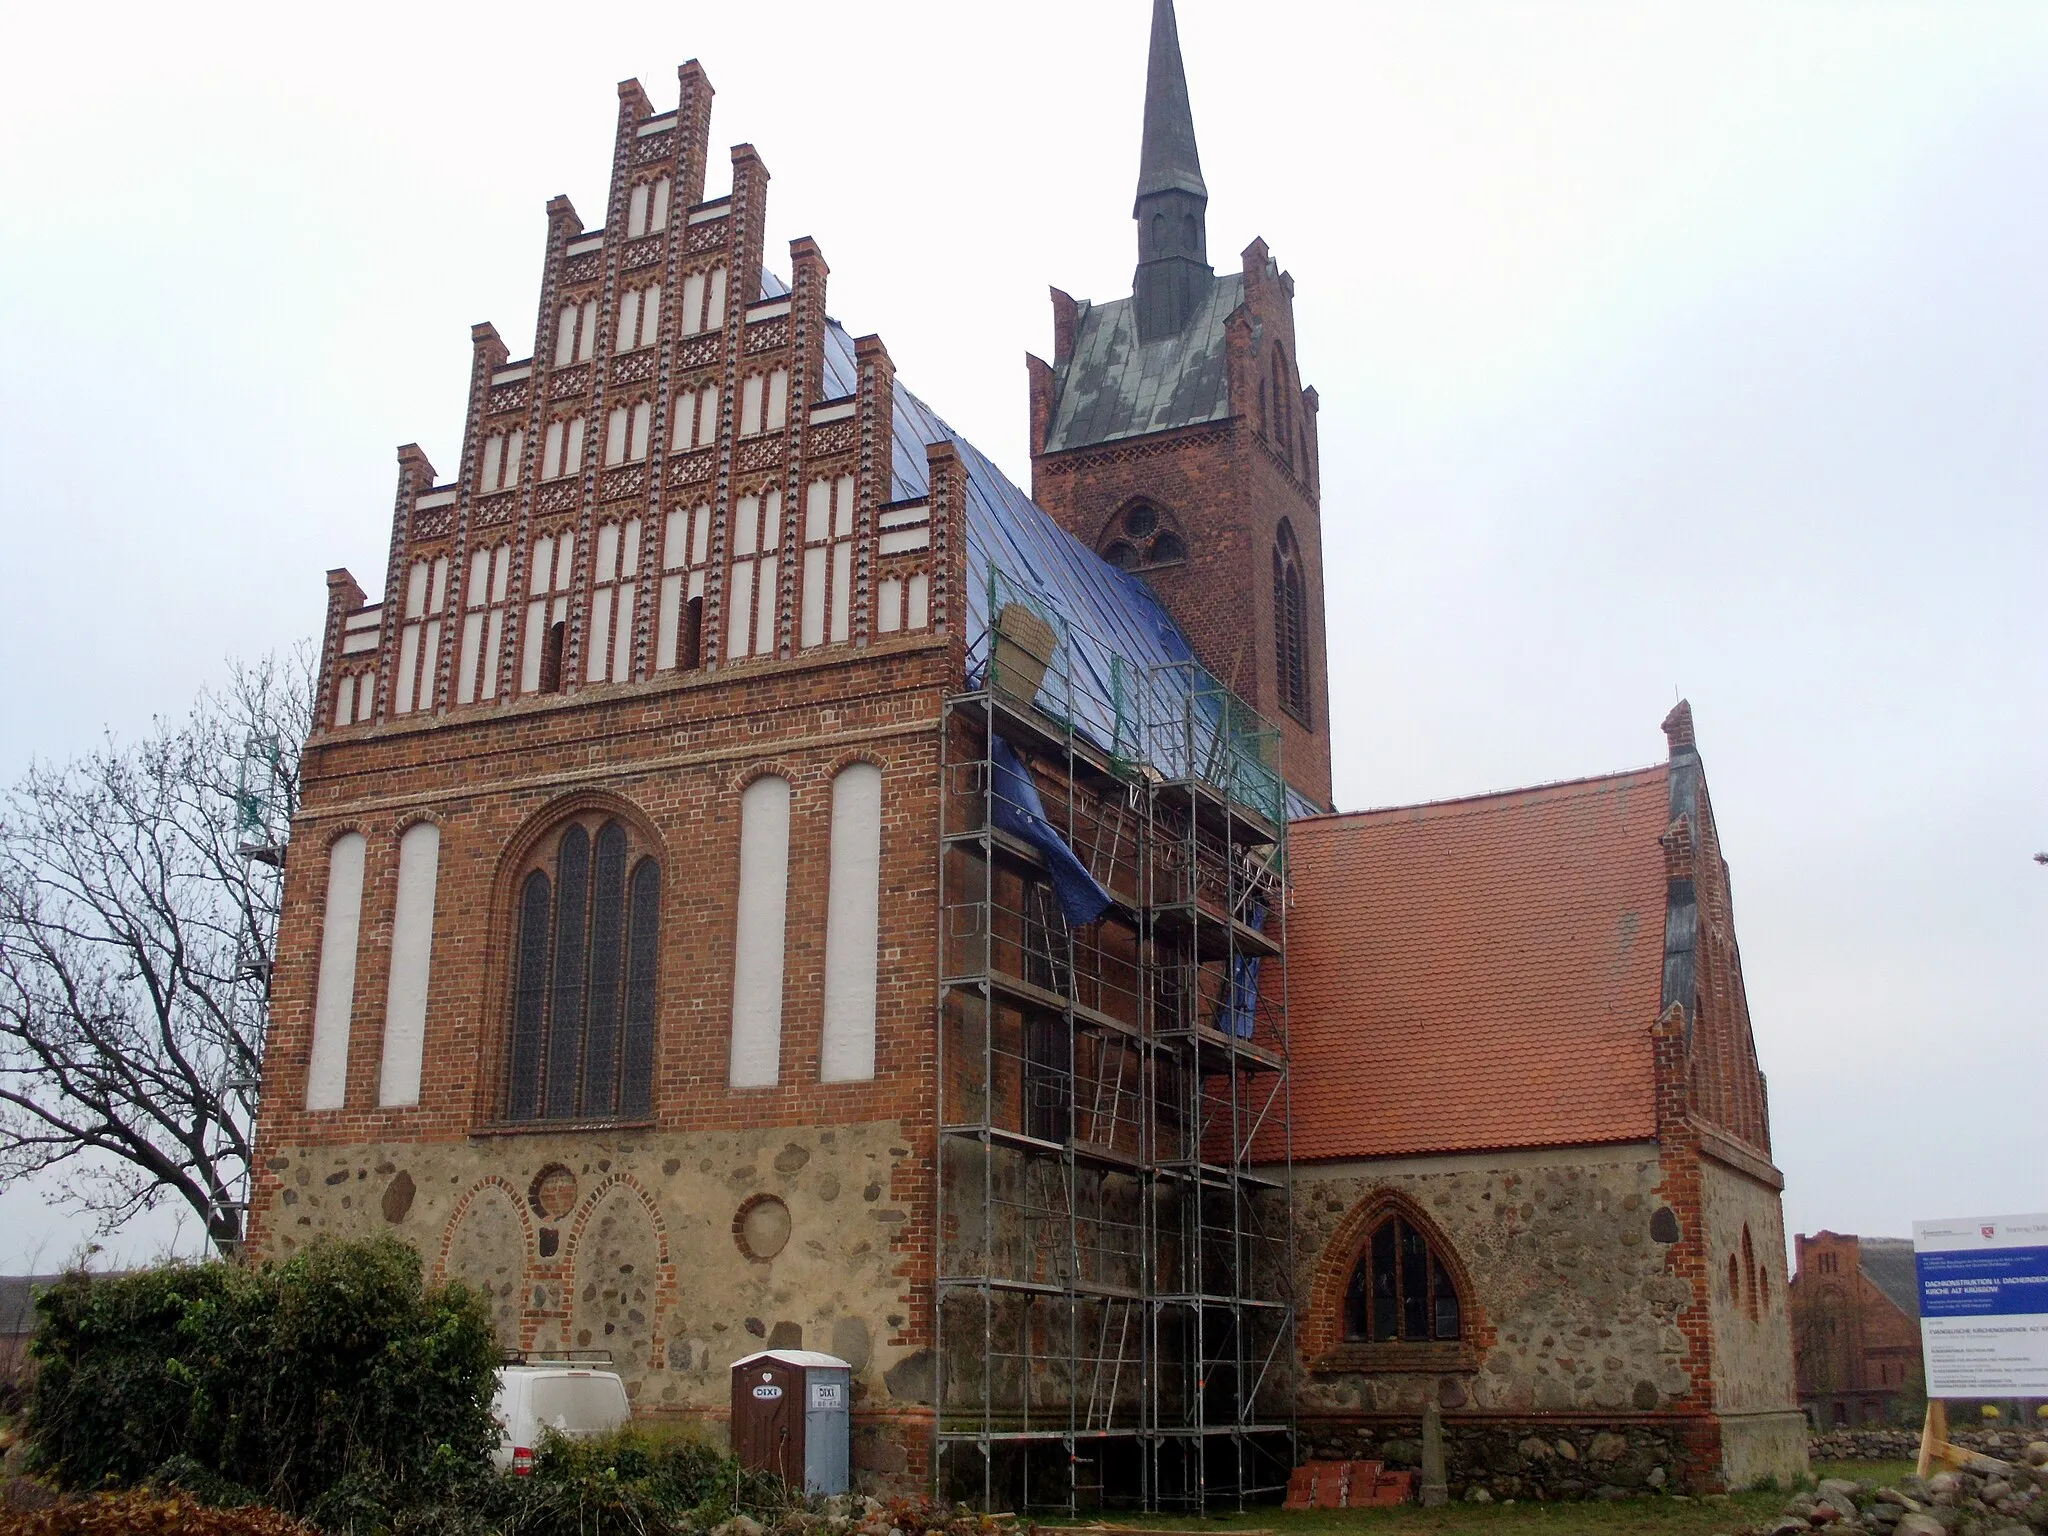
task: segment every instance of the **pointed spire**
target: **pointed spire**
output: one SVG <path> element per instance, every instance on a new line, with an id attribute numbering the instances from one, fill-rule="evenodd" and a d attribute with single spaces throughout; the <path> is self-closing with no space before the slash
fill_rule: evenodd
<path id="1" fill-rule="evenodd" d="M 1201 174 L 1188 93 L 1172 0 L 1154 0 L 1148 67 L 1138 198 L 1163 191 L 1184 191 L 1206 199 L 1206 188 Z"/>
<path id="2" fill-rule="evenodd" d="M 1201 174 L 1172 0 L 1154 0 L 1139 182 L 1133 213 L 1138 225 L 1138 264 L 1133 280 L 1134 310 L 1141 342 L 1178 334 L 1210 291 L 1214 278 L 1206 256 L 1206 187 Z"/>

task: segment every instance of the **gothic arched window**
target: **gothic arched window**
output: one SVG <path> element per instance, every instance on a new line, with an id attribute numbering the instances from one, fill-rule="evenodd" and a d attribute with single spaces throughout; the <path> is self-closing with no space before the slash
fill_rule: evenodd
<path id="1" fill-rule="evenodd" d="M 1458 1342 L 1463 1336 L 1463 1306 L 1450 1271 L 1422 1230 L 1402 1214 L 1388 1214 L 1375 1226 L 1351 1273 L 1344 1297 L 1343 1336 L 1347 1342 L 1380 1344 Z"/>
<path id="2" fill-rule="evenodd" d="M 1272 553 L 1273 599 L 1278 696 L 1283 706 L 1303 724 L 1310 723 L 1307 644 L 1307 605 L 1305 585 L 1297 549 L 1290 525 L 1284 519 L 1277 530 Z"/>
<path id="3" fill-rule="evenodd" d="M 507 1116 L 514 1121 L 645 1118 L 651 1110 L 661 867 L 620 821 L 593 814 L 573 819 L 539 846 L 515 884 Z"/>

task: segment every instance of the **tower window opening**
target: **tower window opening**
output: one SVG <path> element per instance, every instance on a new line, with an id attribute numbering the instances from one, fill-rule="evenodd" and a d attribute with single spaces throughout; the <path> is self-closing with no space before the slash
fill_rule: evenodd
<path id="1" fill-rule="evenodd" d="M 701 644 L 704 600 L 701 595 L 690 598 L 684 613 L 681 643 L 681 664 L 684 670 L 697 670 L 701 664 Z"/>
<path id="2" fill-rule="evenodd" d="M 539 685 L 539 692 L 560 692 L 563 655 L 567 626 L 565 621 L 559 621 L 548 627 L 541 659 Z"/>
<path id="3" fill-rule="evenodd" d="M 1294 462 L 1293 438 L 1293 418 L 1288 380 L 1288 370 L 1284 350 L 1276 346 L 1273 352 L 1272 366 L 1273 408 L 1271 437 L 1276 443 L 1282 456 L 1291 468 Z"/>
<path id="4" fill-rule="evenodd" d="M 1306 592 L 1297 550 L 1289 525 L 1283 521 L 1276 537 L 1272 558 L 1275 647 L 1278 693 L 1282 706 L 1305 725 L 1311 722 L 1308 681 Z"/>

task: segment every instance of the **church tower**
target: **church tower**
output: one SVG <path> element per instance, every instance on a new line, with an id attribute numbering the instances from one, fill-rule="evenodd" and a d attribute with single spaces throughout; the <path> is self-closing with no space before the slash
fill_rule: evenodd
<path id="1" fill-rule="evenodd" d="M 1281 728 L 1285 776 L 1299 790 L 1326 805 L 1331 796 L 1315 390 L 1302 387 L 1297 365 L 1292 281 L 1257 238 L 1243 252 L 1240 272 L 1217 275 L 1206 257 L 1206 201 L 1172 0 L 1154 0 L 1139 176 L 1134 206 L 1139 248 L 1131 298 L 1092 303 L 1053 289 L 1054 356 L 1029 358 L 1034 499 L 1085 545 L 1152 585 L 1218 679 Z"/>

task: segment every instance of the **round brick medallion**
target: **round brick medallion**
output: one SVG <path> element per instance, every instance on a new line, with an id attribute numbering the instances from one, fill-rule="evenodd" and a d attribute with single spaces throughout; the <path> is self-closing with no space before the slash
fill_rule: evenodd
<path id="1" fill-rule="evenodd" d="M 574 1208 L 578 1190 L 577 1180 L 569 1168 L 556 1162 L 541 1169 L 530 1186 L 529 1201 L 536 1213 L 550 1220 L 560 1220 Z"/>

